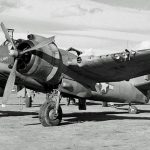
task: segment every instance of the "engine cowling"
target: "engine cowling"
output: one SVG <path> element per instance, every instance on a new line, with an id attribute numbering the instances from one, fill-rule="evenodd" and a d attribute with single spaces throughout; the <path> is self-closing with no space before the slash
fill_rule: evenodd
<path id="1" fill-rule="evenodd" d="M 34 51 L 25 53 L 24 55 L 20 57 L 17 68 L 18 72 L 19 72 L 24 75 L 28 76 L 32 76 L 35 79 L 41 83 L 50 84 L 50 85 L 54 85 L 59 83 L 61 79 L 61 74 L 62 62 L 59 50 L 54 42 L 41 48 L 37 51 L 36 50 Z M 26 49 L 30 48 L 39 43 L 43 41 L 45 38 L 40 36 L 34 35 L 29 35 L 28 38 L 30 40 L 26 40 L 19 44 L 17 48 L 19 51 L 23 51 Z"/>

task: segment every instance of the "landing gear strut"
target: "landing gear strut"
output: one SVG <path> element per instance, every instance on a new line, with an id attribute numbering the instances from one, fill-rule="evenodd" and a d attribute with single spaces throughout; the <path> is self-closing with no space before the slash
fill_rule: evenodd
<path id="1" fill-rule="evenodd" d="M 25 104 L 26 108 L 32 107 L 32 97 L 30 96 L 29 98 L 26 94 L 25 100 Z"/>
<path id="2" fill-rule="evenodd" d="M 138 112 L 138 111 L 137 107 L 133 106 L 134 105 L 129 104 L 129 106 L 128 110 L 129 114 L 137 114 Z"/>
<path id="3" fill-rule="evenodd" d="M 58 90 L 54 90 L 52 94 L 40 108 L 39 117 L 39 119 L 42 125 L 46 127 L 49 126 L 55 126 L 59 125 L 62 119 L 62 110 L 59 104 L 60 104 L 61 96 L 60 92 Z"/>

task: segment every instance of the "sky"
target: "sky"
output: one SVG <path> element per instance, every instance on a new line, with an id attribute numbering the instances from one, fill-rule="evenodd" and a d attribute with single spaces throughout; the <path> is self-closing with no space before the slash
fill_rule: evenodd
<path id="1" fill-rule="evenodd" d="M 47 37 L 54 35 L 56 36 L 56 44 L 61 48 L 68 49 L 69 47 L 73 47 L 85 52 L 89 54 L 91 53 L 97 55 L 122 51 L 127 48 L 130 49 L 135 49 L 150 48 L 150 1 L 148 0 L 83 0 L 18 0 L 0 0 L 0 21 L 4 23 L 7 28 L 15 28 L 15 38 L 26 38 L 26 35 L 32 33 L 43 35 Z M 4 35 L 0 32 L 0 41 L 4 41 Z"/>

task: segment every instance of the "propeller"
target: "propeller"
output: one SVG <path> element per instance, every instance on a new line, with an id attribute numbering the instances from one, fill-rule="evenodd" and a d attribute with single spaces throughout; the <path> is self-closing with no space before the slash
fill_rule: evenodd
<path id="1" fill-rule="evenodd" d="M 16 48 L 11 38 L 10 37 L 10 36 L 4 24 L 2 22 L 1 25 L 2 30 L 4 33 L 6 40 L 10 42 L 12 45 L 14 49 L 15 51 L 16 49 Z"/>
<path id="2" fill-rule="evenodd" d="M 14 86 L 15 81 L 16 77 L 16 70 L 18 59 L 15 59 L 15 61 L 12 69 L 8 78 L 5 88 L 2 101 L 2 107 L 5 107 L 9 97 Z"/>
<path id="3" fill-rule="evenodd" d="M 41 51 L 39 50 L 42 46 L 43 47 L 53 42 L 55 38 L 55 36 L 51 36 L 53 37 L 48 38 L 42 42 L 35 46 L 26 50 L 19 53 L 19 55 L 23 55 L 24 53 L 34 51 L 32 50 Z"/>
<path id="4" fill-rule="evenodd" d="M 2 105 L 2 107 L 5 107 L 7 102 L 12 90 L 15 83 L 16 76 L 16 72 L 18 60 L 18 56 L 19 57 L 24 54 L 28 52 L 35 51 L 33 50 L 40 51 L 39 49 L 53 42 L 55 37 L 54 36 L 49 38 L 48 38 L 42 42 L 34 46 L 33 47 L 21 52 L 18 51 L 16 47 L 7 30 L 4 24 L 2 23 L 1 22 L 1 27 L 6 39 L 6 40 L 10 42 L 13 48 L 14 49 L 9 51 L 9 55 L 15 58 L 15 61 L 12 69 L 11 70 L 11 71 L 6 84 L 3 96 Z"/>

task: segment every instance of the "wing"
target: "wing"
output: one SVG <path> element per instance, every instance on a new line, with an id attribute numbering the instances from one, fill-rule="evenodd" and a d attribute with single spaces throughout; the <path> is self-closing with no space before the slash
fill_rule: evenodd
<path id="1" fill-rule="evenodd" d="M 142 92 L 146 94 L 148 89 L 149 91 L 150 89 L 150 77 L 149 79 L 150 76 L 148 75 L 144 75 L 146 76 L 137 77 L 139 78 L 134 78 L 129 81 L 133 84 L 134 84 L 134 86 L 140 90 Z"/>
<path id="2" fill-rule="evenodd" d="M 81 61 L 75 60 L 75 59 L 69 62 L 68 63 L 68 67 L 73 70 L 77 72 L 78 72 L 84 76 L 88 77 L 95 80 L 99 82 L 111 82 L 124 80 L 128 80 L 134 77 L 136 77 L 150 73 L 150 51 L 149 49 L 145 49 L 145 50 L 134 51 L 130 51 L 126 50 L 124 52 L 120 53 L 116 53 L 108 55 L 98 56 L 85 57 L 81 57 Z"/>

